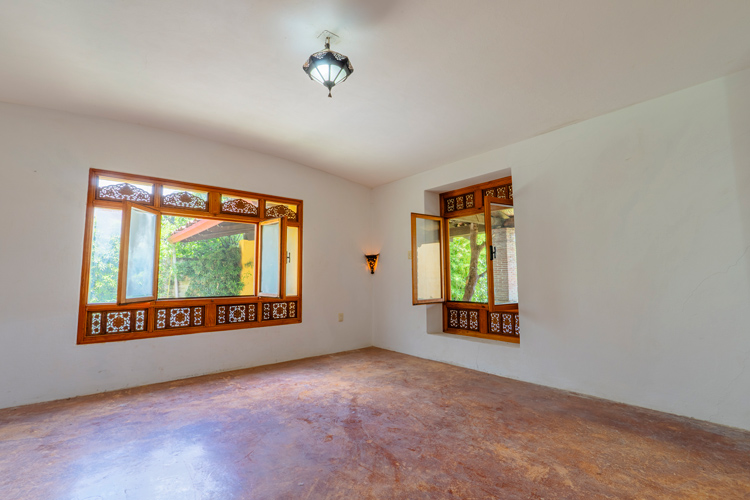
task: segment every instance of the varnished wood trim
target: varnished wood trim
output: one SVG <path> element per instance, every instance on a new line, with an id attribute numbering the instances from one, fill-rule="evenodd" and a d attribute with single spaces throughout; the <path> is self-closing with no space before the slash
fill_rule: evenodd
<path id="1" fill-rule="evenodd" d="M 411 215 L 411 249 L 412 283 L 412 293 L 413 305 L 437 303 L 444 302 L 446 298 L 445 291 L 444 266 L 445 258 L 443 234 L 444 232 L 444 221 L 442 217 L 413 213 Z M 417 246 L 417 235 L 416 233 L 417 219 L 422 219 L 436 221 L 439 225 L 439 233 L 438 237 L 440 257 L 439 270 L 440 274 L 441 294 L 441 298 L 418 300 L 418 277 Z"/>

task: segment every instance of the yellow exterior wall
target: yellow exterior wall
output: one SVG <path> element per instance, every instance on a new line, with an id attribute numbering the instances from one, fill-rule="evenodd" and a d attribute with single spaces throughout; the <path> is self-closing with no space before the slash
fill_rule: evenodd
<path id="1" fill-rule="evenodd" d="M 239 245 L 241 252 L 241 261 L 242 265 L 241 276 L 241 280 L 244 285 L 240 295 L 254 295 L 254 289 L 255 241 L 249 240 L 240 240 Z"/>

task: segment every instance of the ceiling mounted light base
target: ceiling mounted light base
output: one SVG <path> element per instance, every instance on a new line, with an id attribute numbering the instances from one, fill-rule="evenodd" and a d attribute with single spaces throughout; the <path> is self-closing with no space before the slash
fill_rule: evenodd
<path id="1" fill-rule="evenodd" d="M 326 87 L 329 91 L 328 98 L 332 97 L 331 91 L 334 86 L 346 80 L 353 72 L 353 67 L 348 57 L 330 49 L 330 36 L 327 35 L 324 50 L 313 53 L 303 65 L 303 69 L 308 75 L 312 79 Z M 332 35 L 336 36 L 335 34 L 328 32 Z"/>

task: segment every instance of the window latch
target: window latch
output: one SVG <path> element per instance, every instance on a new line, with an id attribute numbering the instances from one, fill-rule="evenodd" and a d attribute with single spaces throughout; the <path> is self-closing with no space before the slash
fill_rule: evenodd
<path id="1" fill-rule="evenodd" d="M 490 260 L 493 261 L 496 257 L 496 248 L 495 246 L 491 246 L 490 249 Z"/>
<path id="2" fill-rule="evenodd" d="M 286 259 L 287 263 L 290 263 L 291 261 L 291 256 L 290 252 L 287 252 Z"/>

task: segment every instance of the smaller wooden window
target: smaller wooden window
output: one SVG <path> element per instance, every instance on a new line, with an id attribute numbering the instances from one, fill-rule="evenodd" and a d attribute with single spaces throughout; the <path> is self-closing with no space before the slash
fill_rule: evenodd
<path id="1" fill-rule="evenodd" d="M 444 193 L 440 196 L 441 216 L 412 214 L 412 285 L 413 305 L 443 302 L 443 330 L 448 333 L 500 340 L 518 343 L 520 339 L 518 307 L 517 264 L 512 179 L 509 177 Z"/>

